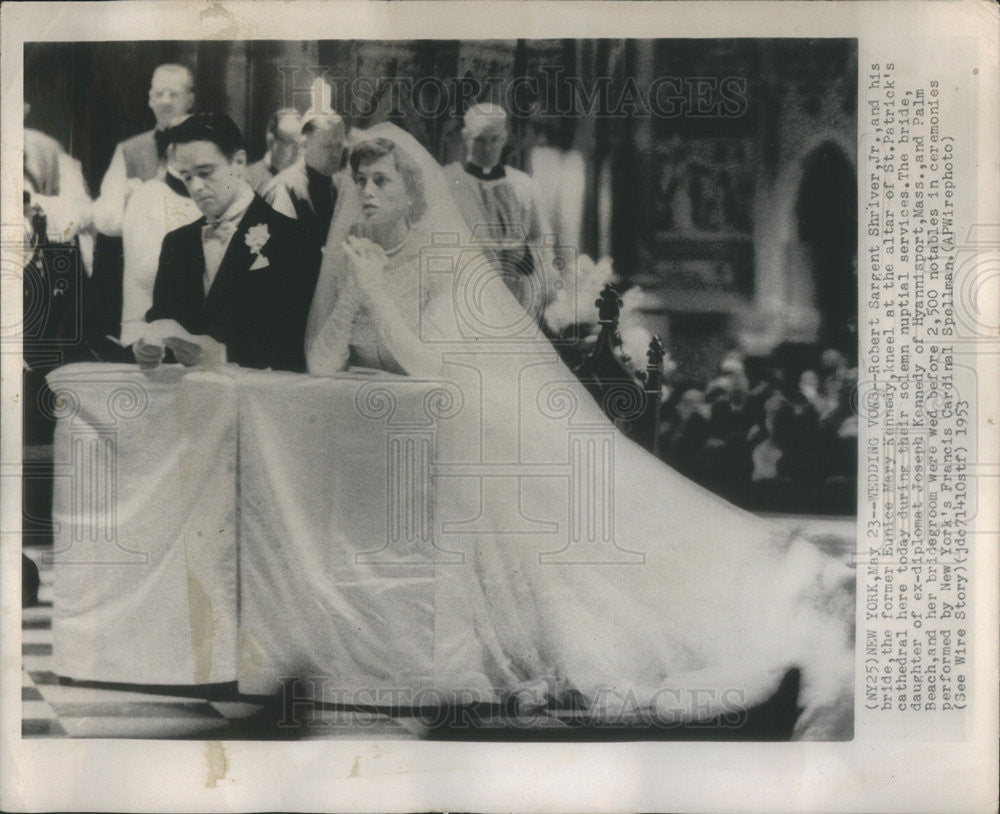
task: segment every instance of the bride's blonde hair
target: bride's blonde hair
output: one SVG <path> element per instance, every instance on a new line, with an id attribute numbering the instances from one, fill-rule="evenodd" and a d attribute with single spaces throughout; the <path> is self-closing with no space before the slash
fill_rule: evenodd
<path id="1" fill-rule="evenodd" d="M 404 151 L 398 149 L 393 141 L 378 136 L 362 141 L 355 145 L 351 151 L 349 162 L 353 174 L 357 173 L 360 166 L 389 155 L 393 156 L 396 167 L 400 174 L 411 200 L 411 204 L 408 214 L 411 223 L 418 221 L 426 212 L 427 206 L 422 175 L 419 168 Z"/>

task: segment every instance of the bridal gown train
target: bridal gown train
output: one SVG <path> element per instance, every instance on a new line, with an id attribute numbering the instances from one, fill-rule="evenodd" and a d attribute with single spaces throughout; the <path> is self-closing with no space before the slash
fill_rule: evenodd
<path id="1" fill-rule="evenodd" d="M 341 210 L 335 220 L 306 336 L 310 371 L 326 376 L 354 364 L 427 380 L 449 382 L 463 394 L 466 407 L 479 405 L 480 421 L 457 424 L 468 436 L 449 439 L 452 449 L 494 450 L 500 462 L 505 450 L 517 450 L 523 461 L 565 461 L 568 436 L 582 427 L 603 431 L 605 457 L 589 446 L 593 464 L 606 466 L 603 491 L 576 496 L 584 528 L 561 555 L 552 553 L 551 537 L 523 532 L 524 518 L 567 525 L 567 486 L 558 479 L 521 476 L 515 502 L 489 501 L 445 477 L 434 483 L 433 512 L 457 518 L 478 516 L 473 533 L 460 537 L 465 564 L 436 569 L 435 636 L 452 644 L 435 654 L 431 681 L 441 692 L 474 689 L 478 698 L 493 701 L 531 686 L 556 697 L 572 691 L 598 720 L 650 716 L 665 721 L 689 721 L 759 704 L 772 695 L 790 668 L 802 672 L 796 737 L 818 739 L 849 738 L 852 718 L 854 571 L 805 540 L 737 507 L 689 481 L 610 427 L 611 423 L 499 281 L 480 260 L 456 249 L 450 272 L 429 275 L 428 251 L 442 229 L 462 229 L 438 177 L 437 165 L 410 137 L 390 125 L 372 131 L 395 142 L 421 168 L 428 212 L 385 263 L 385 293 L 395 307 L 374 317 L 347 271 L 345 255 L 338 245 L 351 215 Z M 379 680 L 405 687 L 408 665 L 387 641 Z M 499 477 L 488 488 L 504 489 Z M 506 335 L 496 326 L 515 326 Z"/>

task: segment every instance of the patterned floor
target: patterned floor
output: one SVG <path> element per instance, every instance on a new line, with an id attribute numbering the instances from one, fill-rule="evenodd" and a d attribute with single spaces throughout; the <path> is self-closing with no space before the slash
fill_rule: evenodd
<path id="1" fill-rule="evenodd" d="M 229 739 L 286 738 L 304 739 L 333 738 L 398 739 L 417 737 L 420 727 L 414 719 L 394 718 L 376 712 L 335 709 L 296 708 L 295 724 L 283 722 L 281 711 L 270 708 L 265 699 L 240 697 L 232 688 L 222 687 L 191 695 L 182 694 L 184 690 L 165 688 L 153 690 L 133 686 L 67 683 L 52 672 L 52 569 L 44 565 L 40 549 L 25 551 L 39 566 L 42 580 L 37 604 L 22 611 L 22 736 L 27 737 Z"/>
<path id="2" fill-rule="evenodd" d="M 411 739 L 421 737 L 469 738 L 475 730 L 478 736 L 525 739 L 528 729 L 542 737 L 579 737 L 591 740 L 596 736 L 576 712 L 565 710 L 533 715 L 528 724 L 492 709 L 474 713 L 476 726 L 447 726 L 429 729 L 427 719 L 413 713 L 389 716 L 378 711 L 337 708 L 296 707 L 294 723 L 283 721 L 284 712 L 264 698 L 239 696 L 233 687 L 215 687 L 196 694 L 189 688 L 158 688 L 66 682 L 52 672 L 52 570 L 43 563 L 43 548 L 27 548 L 25 553 L 39 565 L 41 580 L 38 603 L 22 612 L 22 735 L 28 737 L 232 739 Z M 854 537 L 854 520 L 809 520 L 804 524 L 818 544 L 848 561 Z M 615 739 L 648 738 L 650 733 L 605 731 L 598 736 Z M 676 731 L 671 736 L 695 740 L 708 735 L 704 730 L 686 735 Z"/>

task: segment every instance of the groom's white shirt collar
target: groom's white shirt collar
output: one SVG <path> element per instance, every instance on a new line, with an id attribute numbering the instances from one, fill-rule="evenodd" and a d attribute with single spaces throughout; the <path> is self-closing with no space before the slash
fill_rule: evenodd
<path id="1" fill-rule="evenodd" d="M 218 240 L 208 240 L 202 239 L 203 251 L 205 259 L 204 289 L 207 297 L 229 245 L 235 232 L 235 228 L 253 201 L 255 195 L 250 185 L 246 184 L 220 218 L 209 222 L 214 223 L 232 222 L 234 228 L 228 239 L 224 243 Z"/>

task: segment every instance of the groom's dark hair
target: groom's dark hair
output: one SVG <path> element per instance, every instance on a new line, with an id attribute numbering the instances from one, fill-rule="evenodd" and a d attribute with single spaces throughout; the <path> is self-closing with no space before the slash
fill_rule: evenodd
<path id="1" fill-rule="evenodd" d="M 243 137 L 239 128 L 229 116 L 223 113 L 195 113 L 183 121 L 165 131 L 165 140 L 167 144 L 180 144 L 198 141 L 208 141 L 214 143 L 228 159 L 232 159 L 236 151 L 245 149 Z"/>

